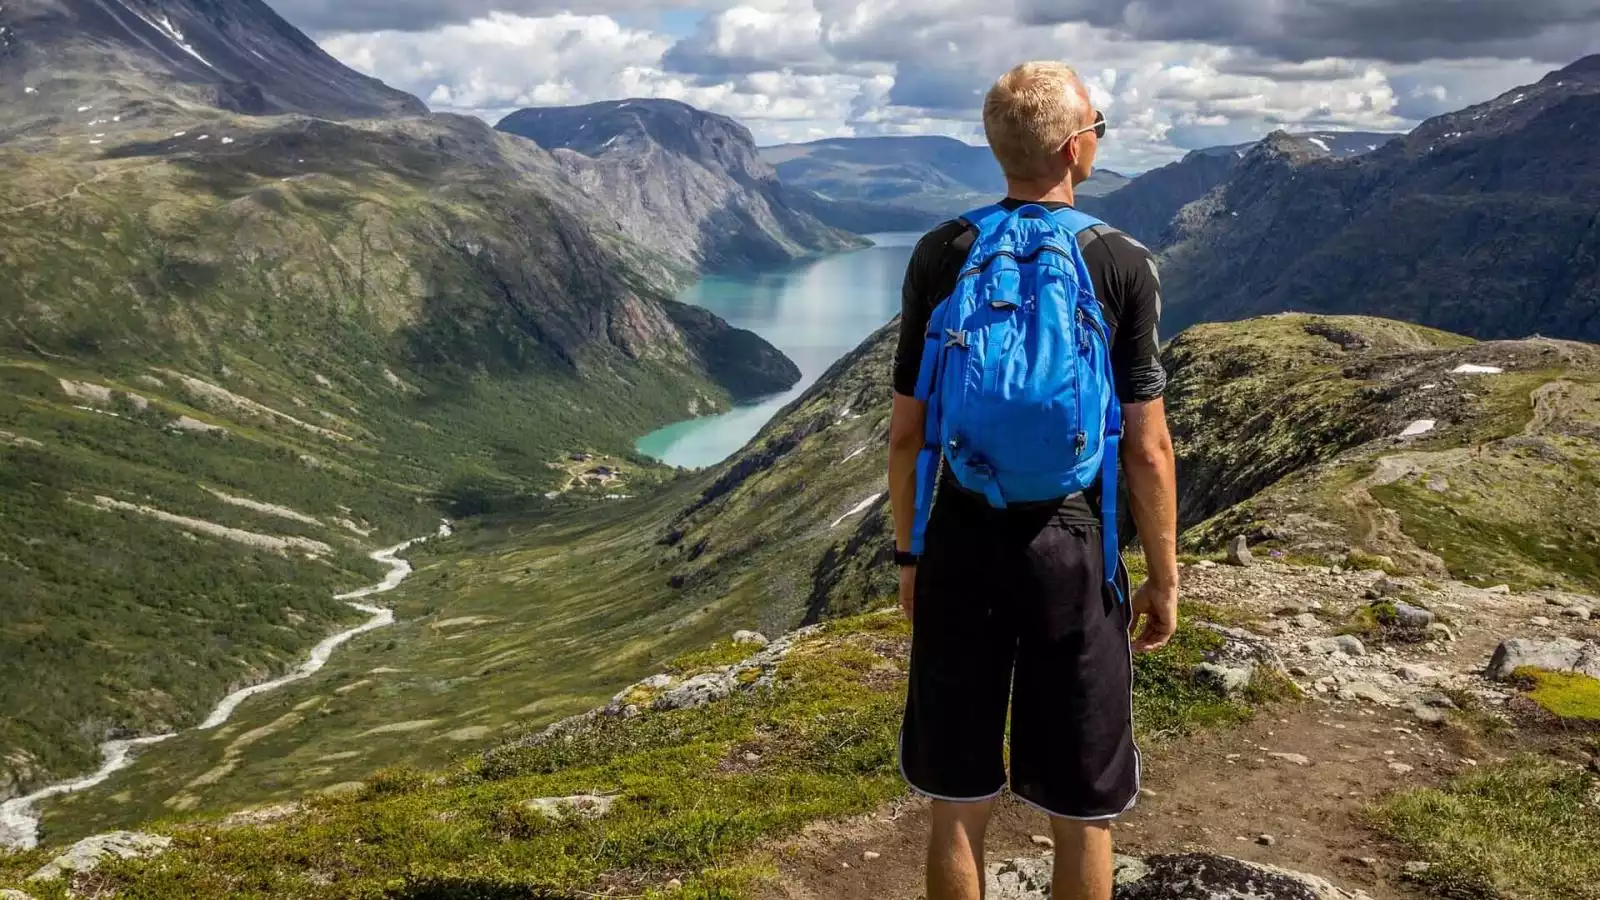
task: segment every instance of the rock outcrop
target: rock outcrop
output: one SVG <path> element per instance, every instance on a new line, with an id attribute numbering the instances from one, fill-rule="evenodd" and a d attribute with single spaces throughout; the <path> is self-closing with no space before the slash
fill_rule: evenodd
<path id="1" fill-rule="evenodd" d="M 1114 900 L 1372 900 L 1365 892 L 1343 889 L 1320 877 L 1214 854 L 1158 855 L 1143 859 L 1118 855 L 1116 859 Z M 1036 858 L 1021 858 L 990 865 L 987 873 L 990 900 L 1048 900 L 1053 856 Z"/>
<path id="2" fill-rule="evenodd" d="M 621 717 L 630 718 L 652 711 L 660 712 L 703 707 L 741 691 L 765 689 L 773 684 L 772 676 L 779 664 L 798 643 L 817 633 L 821 626 L 806 626 L 767 643 L 751 656 L 735 664 L 715 668 L 684 679 L 665 673 L 650 676 L 618 692 L 607 705 L 554 722 L 539 732 L 495 748 L 487 753 L 486 757 L 535 746 L 575 734 L 601 719 Z"/>
<path id="3" fill-rule="evenodd" d="M 164 852 L 171 845 L 171 838 L 138 832 L 118 831 L 85 838 L 35 872 L 29 880 L 42 882 L 56 880 L 64 875 L 91 872 L 108 858 L 130 859 L 150 857 Z"/>

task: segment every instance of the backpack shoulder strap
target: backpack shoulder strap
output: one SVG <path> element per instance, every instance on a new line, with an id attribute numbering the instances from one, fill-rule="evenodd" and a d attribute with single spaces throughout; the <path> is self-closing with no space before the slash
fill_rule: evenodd
<path id="1" fill-rule="evenodd" d="M 1052 216 L 1063 228 L 1075 235 L 1095 226 L 1104 226 L 1106 223 L 1094 216 L 1072 207 L 1066 207 L 1053 212 Z"/>
<path id="2" fill-rule="evenodd" d="M 979 238 L 994 231 L 1010 216 L 1010 212 L 1002 205 L 997 203 L 970 211 L 958 217 L 959 221 L 969 226 L 951 245 L 963 253 L 969 252 Z"/>
<path id="3" fill-rule="evenodd" d="M 981 233 L 990 232 L 1009 216 L 1010 212 L 1003 205 L 996 203 L 970 211 L 961 215 L 959 219 L 974 227 Z"/>

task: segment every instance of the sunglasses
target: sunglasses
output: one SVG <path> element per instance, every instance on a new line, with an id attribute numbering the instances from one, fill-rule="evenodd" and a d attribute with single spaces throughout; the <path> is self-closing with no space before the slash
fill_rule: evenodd
<path id="1" fill-rule="evenodd" d="M 1103 112 L 1097 111 L 1093 125 L 1078 130 L 1069 135 L 1066 141 L 1061 145 L 1062 149 L 1075 137 L 1088 132 L 1093 131 L 1098 139 L 1104 139 L 1107 129 L 1107 123 Z"/>

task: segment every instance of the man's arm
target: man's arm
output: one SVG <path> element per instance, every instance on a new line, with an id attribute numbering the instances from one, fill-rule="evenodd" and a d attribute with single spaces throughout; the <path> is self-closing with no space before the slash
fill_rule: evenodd
<path id="1" fill-rule="evenodd" d="M 1124 406 L 1125 426 L 1122 460 L 1139 538 L 1145 553 L 1148 579 L 1134 597 L 1134 627 L 1142 616 L 1149 620 L 1134 641 L 1134 650 L 1143 652 L 1160 648 L 1170 640 L 1178 625 L 1178 588 L 1175 461 L 1173 447 L 1165 415 L 1163 398 Z"/>
<path id="2" fill-rule="evenodd" d="M 952 221 L 931 232 L 920 241 L 910 257 L 902 285 L 902 308 L 893 374 L 892 410 L 889 439 L 888 488 L 897 551 L 911 551 L 917 486 L 917 461 L 924 442 L 926 404 L 915 398 L 925 343 L 925 333 L 936 295 L 949 289 L 942 282 L 955 278 L 946 256 L 950 242 L 960 234 L 964 227 Z M 908 617 L 912 614 L 916 566 L 907 566 L 900 569 L 900 604 Z"/>
<path id="3" fill-rule="evenodd" d="M 1138 534 L 1145 552 L 1149 578 L 1133 599 L 1134 648 L 1141 652 L 1157 649 L 1169 641 L 1177 626 L 1176 494 L 1174 453 L 1162 397 L 1167 383 L 1160 349 L 1161 285 L 1157 264 L 1147 248 L 1124 233 L 1109 232 L 1085 250 L 1099 268 L 1117 318 L 1112 356 L 1117 392 L 1124 410 L 1123 466 Z M 1148 620 L 1142 634 L 1136 631 L 1144 618 Z"/>
<path id="4" fill-rule="evenodd" d="M 926 405 L 918 399 L 894 392 L 890 427 L 888 477 L 889 497 L 895 532 L 895 544 L 897 551 L 910 552 L 917 481 L 917 461 L 924 442 Z"/>

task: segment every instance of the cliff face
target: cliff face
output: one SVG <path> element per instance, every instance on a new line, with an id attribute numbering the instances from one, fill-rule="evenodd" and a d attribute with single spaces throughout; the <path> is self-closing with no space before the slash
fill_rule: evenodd
<path id="1" fill-rule="evenodd" d="M 1280 137 L 1247 153 L 1227 181 L 1180 214 L 1163 259 L 1170 331 L 1198 322 L 1240 318 L 1281 310 L 1330 313 L 1374 313 L 1484 338 L 1523 337 L 1534 333 L 1586 340 L 1600 339 L 1600 156 L 1592 150 L 1600 136 L 1600 74 L 1593 57 L 1491 101 L 1426 122 L 1410 135 L 1352 160 L 1329 159 L 1299 152 Z"/>
<path id="2" fill-rule="evenodd" d="M 595 212 L 611 218 L 622 232 L 672 262 L 687 269 L 725 270 L 777 264 L 818 253 L 865 245 L 861 239 L 822 223 L 808 211 L 809 198 L 793 194 L 758 153 L 749 131 L 737 122 L 672 100 L 632 100 L 571 107 L 525 109 L 505 117 L 496 128 L 529 139 L 546 149 L 592 202 Z"/>

